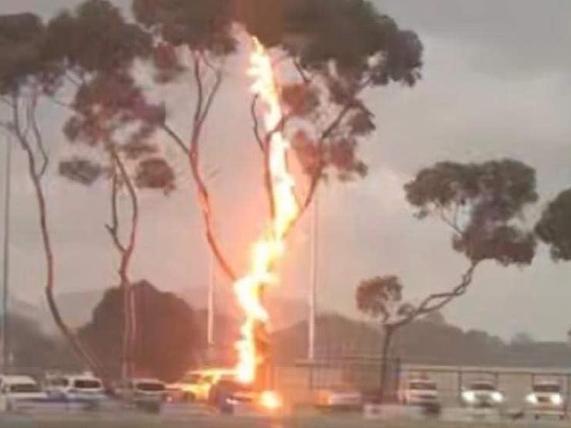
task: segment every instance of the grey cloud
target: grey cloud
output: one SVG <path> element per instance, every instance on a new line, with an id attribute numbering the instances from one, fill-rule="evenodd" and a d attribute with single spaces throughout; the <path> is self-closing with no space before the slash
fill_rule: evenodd
<path id="1" fill-rule="evenodd" d="M 568 72 L 571 62 L 567 47 L 571 44 L 571 27 L 568 20 L 571 15 L 571 2 L 563 0 L 476 0 L 430 0 L 426 1 L 404 0 L 375 0 L 382 10 L 395 17 L 401 24 L 418 31 L 421 36 L 442 37 L 468 46 L 477 47 L 471 60 L 473 67 L 482 71 L 499 73 L 509 79 L 521 74 L 528 74 L 558 72 Z"/>

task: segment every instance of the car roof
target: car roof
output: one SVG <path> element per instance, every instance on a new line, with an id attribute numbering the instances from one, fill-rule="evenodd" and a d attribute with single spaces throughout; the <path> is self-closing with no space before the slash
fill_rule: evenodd
<path id="1" fill-rule="evenodd" d="M 92 380 L 101 381 L 101 379 L 92 375 L 83 374 L 81 375 L 52 375 L 47 378 L 50 379 L 60 379 L 64 378 L 67 379 L 71 381 L 78 380 Z"/>
<path id="2" fill-rule="evenodd" d="M 11 384 L 24 383 L 31 383 L 36 384 L 36 382 L 32 377 L 24 375 L 3 375 L 2 374 L 1 379 L 3 383 Z"/>
<path id="3" fill-rule="evenodd" d="M 131 380 L 132 382 L 141 383 L 155 383 L 164 384 L 164 382 L 154 378 L 132 378 Z"/>
<path id="4" fill-rule="evenodd" d="M 410 383 L 417 382 L 422 383 L 426 383 L 435 384 L 436 382 L 430 379 L 424 378 L 409 378 L 408 381 Z"/>

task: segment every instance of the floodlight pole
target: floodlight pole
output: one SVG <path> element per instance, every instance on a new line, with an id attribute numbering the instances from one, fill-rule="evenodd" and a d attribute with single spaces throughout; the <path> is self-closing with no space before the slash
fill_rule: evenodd
<path id="1" fill-rule="evenodd" d="M 211 352 L 215 342 L 214 342 L 215 302 L 215 289 L 216 273 L 216 269 L 213 251 L 209 251 L 208 293 L 207 312 L 207 342 L 208 348 Z"/>
<path id="2" fill-rule="evenodd" d="M 10 363 L 9 317 L 8 310 L 9 288 L 10 248 L 9 249 L 10 239 L 10 223 L 11 201 L 11 142 L 10 138 L 6 137 L 5 165 L 4 208 L 3 252 L 2 303 L 1 307 L 2 313 L 1 321 L 2 323 L 1 333 L 2 361 L 2 368 L 5 373 Z"/>
<path id="3" fill-rule="evenodd" d="M 309 293 L 308 300 L 309 304 L 308 331 L 308 353 L 307 357 L 310 362 L 314 362 L 316 355 L 315 343 L 316 337 L 316 322 L 317 300 L 318 273 L 319 245 L 319 195 L 316 191 L 311 213 L 310 252 L 309 286 Z"/>

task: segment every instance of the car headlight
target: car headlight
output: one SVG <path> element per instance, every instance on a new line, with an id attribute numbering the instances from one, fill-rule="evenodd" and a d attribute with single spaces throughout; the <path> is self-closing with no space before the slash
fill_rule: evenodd
<path id="1" fill-rule="evenodd" d="M 500 392 L 496 391 L 491 394 L 492 399 L 496 402 L 502 402 L 504 398 L 502 394 Z"/>
<path id="2" fill-rule="evenodd" d="M 550 397 L 552 404 L 559 406 L 563 403 L 563 399 L 561 395 L 559 394 L 554 394 Z"/>
<path id="3" fill-rule="evenodd" d="M 466 391 L 462 393 L 462 398 L 467 402 L 471 403 L 475 401 L 476 400 L 476 396 L 474 392 L 470 391 Z"/>
<path id="4" fill-rule="evenodd" d="M 529 403 L 534 405 L 538 403 L 538 400 L 536 395 L 534 394 L 530 394 L 526 396 L 526 401 Z"/>

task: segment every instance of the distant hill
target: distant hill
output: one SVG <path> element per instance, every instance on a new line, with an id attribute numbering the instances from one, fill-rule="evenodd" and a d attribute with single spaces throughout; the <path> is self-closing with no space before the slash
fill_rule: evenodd
<path id="1" fill-rule="evenodd" d="M 78 328 L 86 324 L 91 318 L 93 310 L 102 298 L 105 290 L 91 290 L 87 291 L 62 293 L 55 296 L 63 317 L 71 328 Z M 306 318 L 308 310 L 305 301 L 268 295 L 266 304 L 272 316 L 272 330 L 280 330 L 291 326 Z M 39 322 L 45 330 L 53 332 L 56 328 L 53 322 L 46 302 L 42 299 L 35 305 L 18 301 L 14 311 L 18 313 L 26 313 L 31 318 Z M 241 313 L 235 305 L 235 301 L 230 288 L 217 291 L 216 300 L 216 311 L 222 318 L 239 321 L 241 317 Z M 207 290 L 203 288 L 185 288 L 173 292 L 190 304 L 192 308 L 199 311 L 207 308 Z"/>
<path id="2" fill-rule="evenodd" d="M 489 366 L 571 368 L 571 346 L 564 342 L 533 342 L 521 344 L 507 344 L 499 338 L 477 330 L 464 330 L 444 322 L 420 320 L 402 329 L 394 339 L 393 354 L 406 363 L 440 365 Z M 364 356 L 378 356 L 381 349 L 381 331 L 376 325 L 357 321 L 335 314 L 327 314 L 318 317 L 317 324 L 316 351 L 319 357 Z M 275 354 L 283 362 L 289 362 L 305 358 L 307 346 L 307 323 L 303 321 L 290 328 L 275 333 L 273 337 Z"/>
<path id="3" fill-rule="evenodd" d="M 498 337 L 479 330 L 465 330 L 447 323 L 440 316 L 414 322 L 402 329 L 394 339 L 393 353 L 407 363 L 445 365 L 533 367 L 571 368 L 571 347 L 565 342 L 551 342 L 507 343 Z M 381 333 L 378 324 L 359 321 L 336 314 L 321 314 L 317 320 L 316 350 L 319 357 L 360 356 L 378 356 L 381 348 Z M 267 304 L 275 322 L 272 328 L 273 355 L 276 362 L 292 362 L 307 357 L 307 307 L 304 302 L 293 299 L 268 297 Z M 233 344 L 239 334 L 240 314 L 234 305 L 234 298 L 226 291 L 216 296 L 217 306 L 214 337 L 217 344 L 227 354 L 232 354 Z M 56 296 L 65 320 L 75 329 L 89 321 L 93 309 L 102 297 L 103 291 L 95 291 L 66 293 Z M 10 303 L 12 311 L 38 323 L 44 332 L 52 333 L 56 330 L 46 305 L 43 301 L 36 306 L 15 299 Z M 192 305 L 196 312 L 197 320 L 206 343 L 206 293 L 200 289 L 190 289 L 178 294 Z"/>

